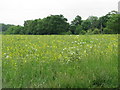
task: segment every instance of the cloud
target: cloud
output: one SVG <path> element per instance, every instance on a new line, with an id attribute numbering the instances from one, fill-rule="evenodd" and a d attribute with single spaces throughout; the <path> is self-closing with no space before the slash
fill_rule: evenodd
<path id="1" fill-rule="evenodd" d="M 93 15 L 97 16 L 101 16 L 106 14 L 112 10 L 117 10 L 118 0 L 1 0 L 0 3 L 1 3 L 0 8 L 0 14 L 1 12 L 0 18 L 0 22 L 5 23 L 18 24 L 22 25 L 24 22 L 24 20 L 30 19 L 34 19 L 41 18 L 45 17 L 51 14 L 62 14 L 70 21 L 77 15 L 79 15 L 83 17 L 83 19 L 86 19 L 88 16 Z"/>

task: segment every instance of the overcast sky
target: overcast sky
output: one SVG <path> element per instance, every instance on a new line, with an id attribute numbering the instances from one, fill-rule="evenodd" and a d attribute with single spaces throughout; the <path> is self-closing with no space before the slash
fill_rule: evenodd
<path id="1" fill-rule="evenodd" d="M 118 1 L 120 0 L 1 0 L 0 3 L 0 23 L 11 24 L 19 25 L 23 25 L 24 21 L 27 20 L 42 18 L 47 17 L 47 16 L 52 14 L 53 15 L 62 14 L 67 18 L 69 22 L 73 20 L 75 17 L 75 16 L 79 15 L 84 19 L 88 18 L 90 16 L 97 16 L 99 17 L 104 15 L 113 10 L 118 10 Z"/>

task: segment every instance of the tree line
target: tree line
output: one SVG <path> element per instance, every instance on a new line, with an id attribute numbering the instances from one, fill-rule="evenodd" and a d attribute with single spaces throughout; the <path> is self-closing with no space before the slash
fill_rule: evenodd
<path id="1" fill-rule="evenodd" d="M 104 16 L 99 17 L 99 18 L 96 16 L 89 16 L 86 20 L 82 20 L 82 17 L 78 15 L 69 23 L 68 22 L 67 18 L 66 18 L 62 15 L 51 15 L 46 17 L 42 19 L 29 20 L 25 21 L 24 22 L 24 26 L 16 25 L 5 24 L 1 24 L 2 26 L 2 33 L 5 34 L 12 34 L 29 35 L 49 35 L 53 34 L 60 35 L 64 35 L 69 34 L 67 35 L 74 34 L 76 35 L 81 34 L 115 34 L 119 33 L 120 29 L 120 13 L 119 15 L 117 11 L 112 11 L 110 12 Z"/>

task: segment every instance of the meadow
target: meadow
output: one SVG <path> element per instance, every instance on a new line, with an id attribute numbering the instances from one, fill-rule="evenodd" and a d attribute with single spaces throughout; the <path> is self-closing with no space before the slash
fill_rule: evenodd
<path id="1" fill-rule="evenodd" d="M 2 38 L 2 65 L 3 71 L 2 69 L 3 88 L 116 88 L 118 84 L 118 35 L 3 35 Z"/>

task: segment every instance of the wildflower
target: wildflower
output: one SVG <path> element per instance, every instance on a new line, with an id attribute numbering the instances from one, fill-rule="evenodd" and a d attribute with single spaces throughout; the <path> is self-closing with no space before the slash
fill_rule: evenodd
<path id="1" fill-rule="evenodd" d="M 92 46 L 89 47 L 92 48 Z"/>
<path id="2" fill-rule="evenodd" d="M 6 57 L 7 58 L 9 58 L 8 54 Z"/>

